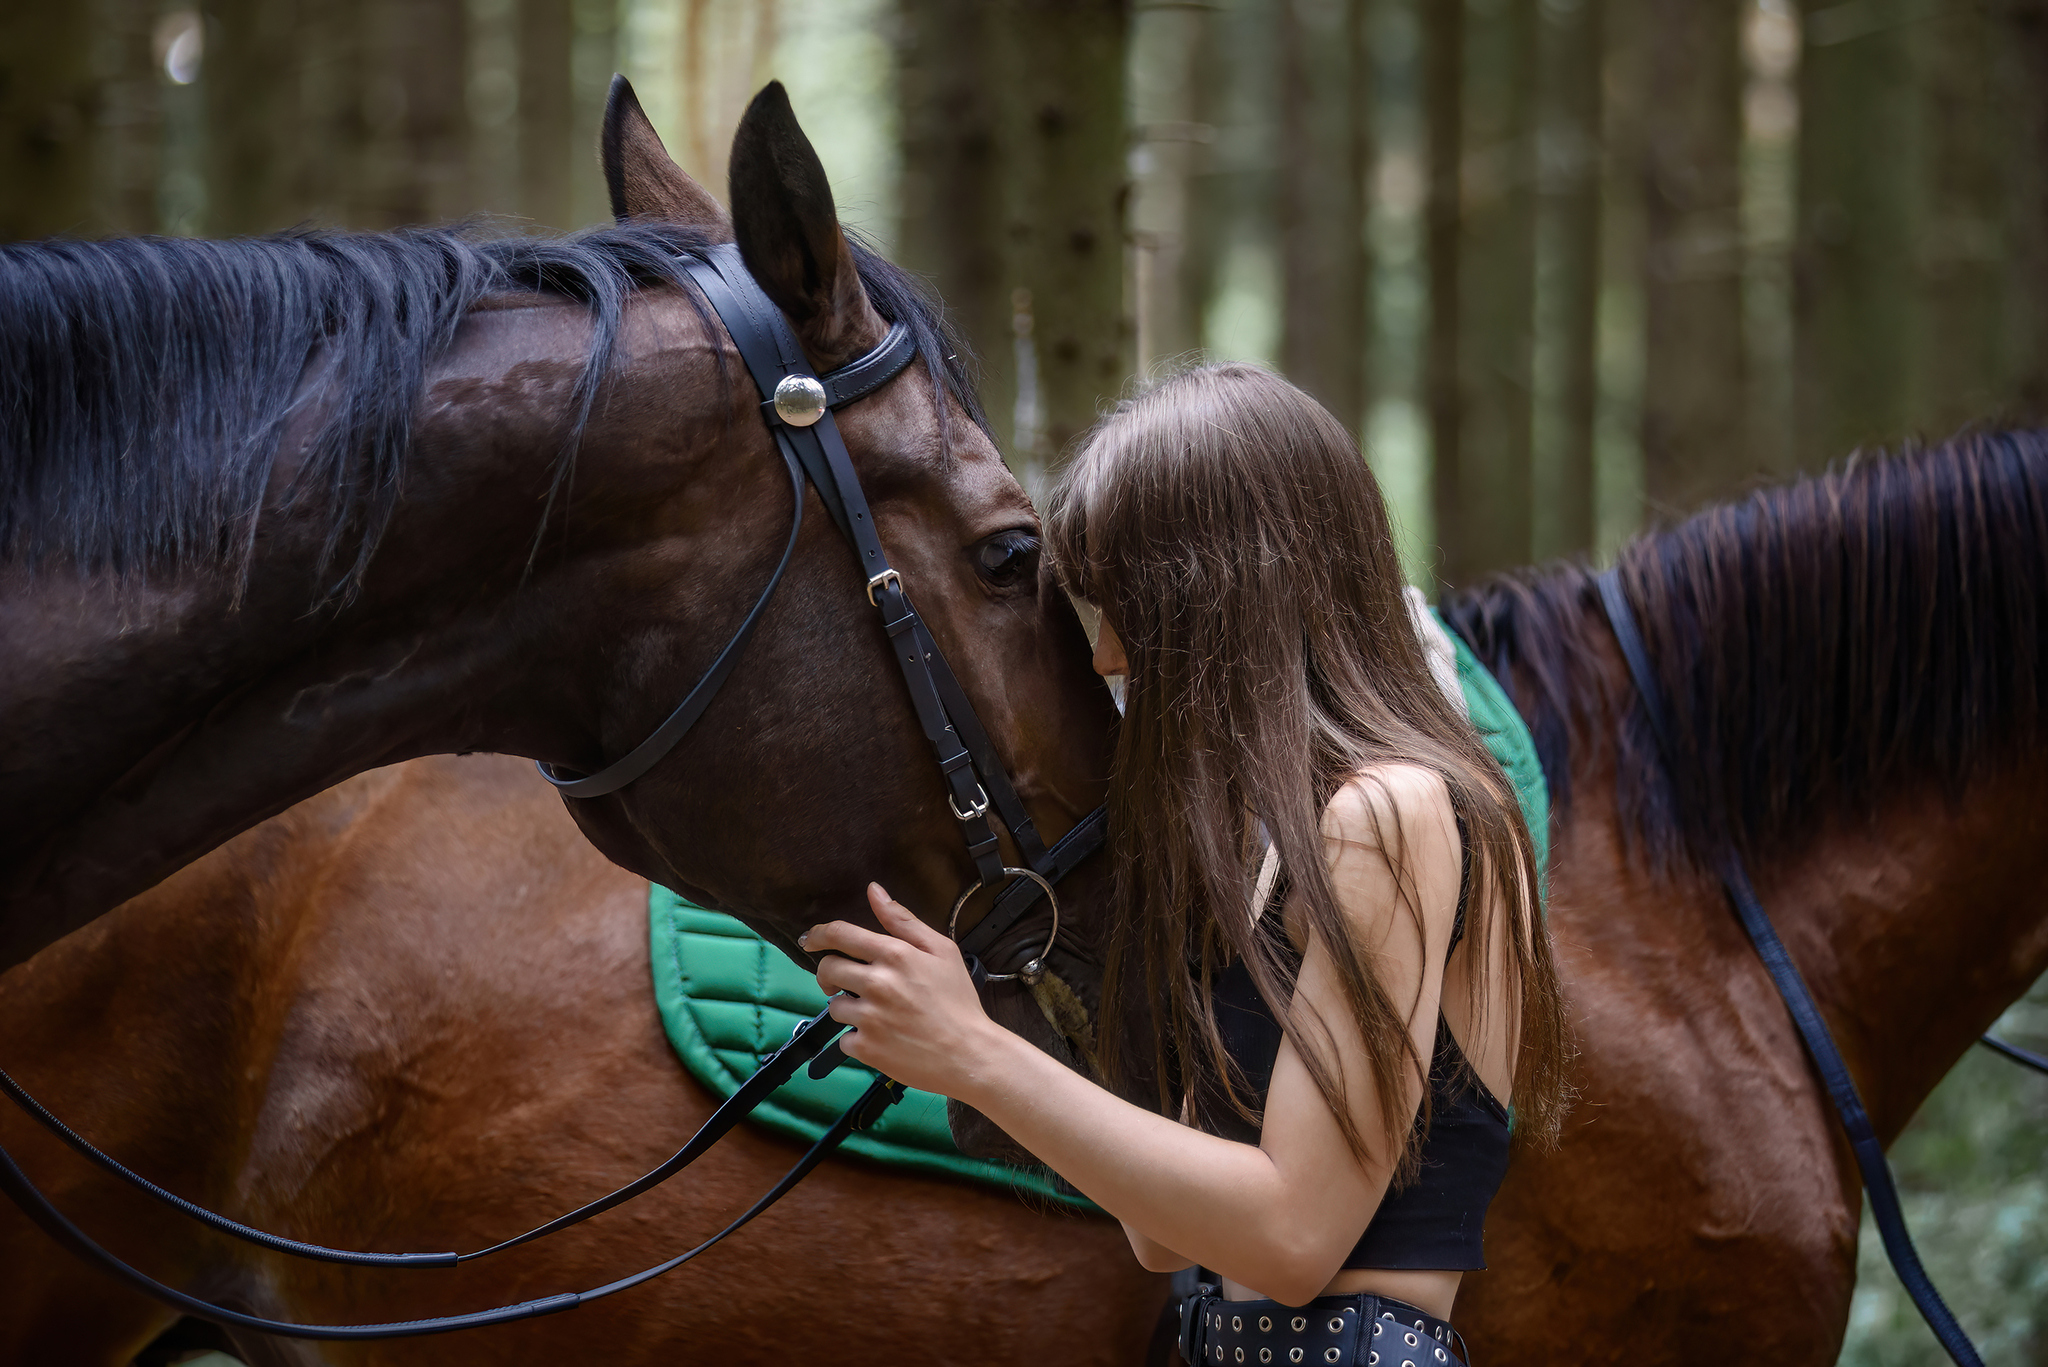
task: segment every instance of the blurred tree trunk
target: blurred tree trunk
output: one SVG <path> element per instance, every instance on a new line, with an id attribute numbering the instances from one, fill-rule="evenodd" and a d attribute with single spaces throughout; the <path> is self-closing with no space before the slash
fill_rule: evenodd
<path id="1" fill-rule="evenodd" d="M 1130 0 L 1009 0 L 1004 122 L 1012 145 L 1007 216 L 1013 280 L 1027 294 L 1041 425 L 1034 443 L 1017 436 L 1016 453 L 1028 467 L 1048 468 L 1097 417 L 1099 405 L 1117 395 L 1130 371 L 1131 332 L 1124 295 L 1128 185 L 1125 83 Z"/>
<path id="2" fill-rule="evenodd" d="M 2002 400 L 2002 236 L 1999 222 L 2005 198 L 1995 83 L 1985 78 L 1995 67 L 1992 18 L 1983 7 L 1969 5 L 1946 9 L 1919 26 L 1912 45 L 1920 129 L 1915 163 L 1916 321 L 1911 329 L 1913 384 L 1911 418 L 1914 427 L 1930 437 L 1941 437 L 1970 420 L 1990 416 Z"/>
<path id="3" fill-rule="evenodd" d="M 1460 0 L 1422 0 L 1423 111 L 1426 128 L 1427 191 L 1425 208 L 1429 317 L 1423 383 L 1432 450 L 1432 505 L 1439 546 L 1437 578 L 1454 585 L 1466 578 L 1466 564 L 1474 558 L 1465 511 L 1469 495 L 1460 454 L 1465 428 L 1459 369 L 1461 326 L 1461 252 L 1465 4 Z"/>
<path id="4" fill-rule="evenodd" d="M 578 138 L 574 126 L 572 60 L 575 32 L 573 0 L 518 0 L 518 212 L 534 221 L 560 230 L 576 227 L 571 188 L 572 146 L 596 137 L 594 125 L 586 138 Z"/>
<path id="5" fill-rule="evenodd" d="M 1009 450 L 1016 394 L 1010 272 L 1006 256 L 1006 220 L 1003 198 L 1009 151 L 1001 130 L 996 47 L 1004 30 L 995 6 L 958 0 L 901 0 L 898 84 L 902 168 L 899 195 L 901 222 L 897 235 L 901 263 L 932 281 L 954 322 L 981 363 L 981 397 L 1000 445 Z"/>
<path id="6" fill-rule="evenodd" d="M 1438 527 L 1445 554 L 1443 577 L 1456 585 L 1488 572 L 1524 563 L 1532 557 L 1531 469 L 1534 294 L 1534 134 L 1535 0 L 1492 0 L 1465 15 L 1463 129 L 1457 250 L 1461 259 L 1455 297 L 1459 315 L 1455 400 L 1461 410 L 1456 445 L 1438 446 L 1438 476 L 1448 473 L 1454 483 L 1439 488 Z"/>
<path id="7" fill-rule="evenodd" d="M 1604 0 L 1577 0 L 1573 4 L 1544 5 L 1540 12 L 1539 95 L 1546 151 L 1539 171 L 1541 228 L 1547 266 L 1541 287 L 1546 374 L 1541 388 L 1550 410 L 1541 467 L 1546 478 L 1537 489 L 1539 523 L 1534 554 L 1549 557 L 1589 553 L 1594 548 L 1597 514 L 1594 455 L 1598 389 L 1597 350 L 1602 172 L 1603 63 L 1605 32 Z"/>
<path id="8" fill-rule="evenodd" d="M 617 34 L 619 7 L 615 0 L 569 0 L 574 27 L 571 61 L 571 133 L 570 214 L 567 227 L 611 222 L 609 192 L 603 179 L 597 153 L 598 136 L 612 76 L 618 67 Z"/>
<path id="9" fill-rule="evenodd" d="M 366 121 L 368 75 L 374 68 L 365 49 L 368 35 L 358 0 L 296 0 L 299 89 L 298 141 L 292 152 L 292 210 L 286 217 L 287 223 L 306 220 L 347 227 L 367 226 L 368 127 Z"/>
<path id="10" fill-rule="evenodd" d="M 94 12 L 88 4 L 15 0 L 0 9 L 0 240 L 42 237 L 59 233 L 82 234 L 92 230 L 98 157 L 94 153 L 98 97 L 93 59 Z"/>
<path id="11" fill-rule="evenodd" d="M 101 83 L 97 106 L 97 202 L 94 217 L 97 232 L 148 233 L 158 228 L 158 182 L 162 173 L 163 105 L 161 94 L 166 78 L 152 48 L 159 7 L 150 0 L 96 0 L 95 64 Z"/>
<path id="12" fill-rule="evenodd" d="M 1363 40 L 1364 0 L 1281 0 L 1281 131 L 1279 233 L 1283 288 L 1281 369 L 1356 434 L 1363 428 L 1366 381 L 1368 257 L 1365 234 L 1365 179 L 1371 159 L 1370 70 Z"/>
<path id="13" fill-rule="evenodd" d="M 1742 147 L 1740 24 L 1747 0 L 1656 0 L 1643 29 L 1649 46 L 1640 69 L 1646 82 L 1641 183 L 1645 207 L 1645 351 L 1641 423 L 1647 499 L 1660 512 L 1679 513 L 1733 490 L 1756 471 L 1745 438 L 1740 156 Z"/>
<path id="14" fill-rule="evenodd" d="M 305 216 L 308 207 L 298 194 L 298 178 L 305 161 L 300 102 L 301 15 L 298 0 L 205 0 L 202 9 L 207 21 L 201 82 L 206 102 L 207 232 L 218 237 L 262 233 L 287 228 Z"/>
<path id="15" fill-rule="evenodd" d="M 1213 63 L 1210 13 L 1202 8 L 1157 6 L 1140 11 L 1134 22 L 1131 57 L 1137 169 L 1131 214 L 1134 257 L 1134 366 L 1139 370 L 1198 349 L 1205 276 L 1199 187 L 1214 134 L 1208 108 Z"/>
<path id="16" fill-rule="evenodd" d="M 468 40 L 464 0 L 374 0 L 361 8 L 372 29 L 370 76 L 365 94 L 370 148 L 363 227 L 383 227 L 440 222 L 469 213 L 474 207 L 468 181 L 468 124 L 461 73 Z"/>
<path id="17" fill-rule="evenodd" d="M 2005 404 L 2013 416 L 2032 421 L 2048 420 L 2048 0 L 1998 0 L 1995 52 L 2003 109 L 2002 169 L 2010 187 L 2005 228 L 2009 365 Z"/>
<path id="18" fill-rule="evenodd" d="M 1804 0 L 1806 43 L 1800 74 L 1799 237 L 1795 260 L 1795 387 L 1800 459 L 1810 469 L 1863 444 L 1896 440 L 1908 425 L 1911 252 L 1910 248 L 1912 101 L 1902 96 L 1911 83 L 1910 28 L 1895 26 L 1871 27 L 1876 13 L 1823 0 Z"/>
<path id="19" fill-rule="evenodd" d="M 998 435 L 1028 480 L 1094 419 L 1099 401 L 1115 395 L 1127 374 L 1130 333 L 1124 304 L 1126 177 L 1124 99 L 1128 20 L 1127 0 L 904 0 L 899 84 L 904 161 L 900 244 L 906 266 L 932 277 L 985 368 L 983 396 Z"/>

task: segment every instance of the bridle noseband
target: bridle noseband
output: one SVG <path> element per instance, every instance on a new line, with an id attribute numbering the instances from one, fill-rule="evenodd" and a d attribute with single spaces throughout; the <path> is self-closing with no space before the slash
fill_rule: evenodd
<path id="1" fill-rule="evenodd" d="M 571 775 L 543 761 L 538 769 L 565 797 L 584 799 L 615 793 L 646 774 L 682 740 L 726 682 L 790 563 L 800 533 L 807 480 L 850 543 L 921 726 L 933 749 L 977 876 L 951 908 L 949 934 L 974 891 L 998 887 L 995 904 L 959 941 L 976 981 L 1037 983 L 1059 930 L 1055 883 L 1105 843 L 1106 809 L 1097 808 L 1049 847 L 1043 842 L 962 688 L 887 559 L 832 411 L 872 393 L 899 375 L 918 354 L 912 330 L 898 321 L 868 354 L 823 376 L 813 373 L 788 322 L 748 271 L 736 245 L 725 243 L 680 263 L 729 331 L 764 401 L 760 406 L 790 476 L 794 506 L 791 528 L 776 569 L 740 627 L 680 704 L 639 746 L 590 775 Z M 54 1207 L 0 1147 L 0 1187 L 45 1232 L 87 1262 L 146 1295 L 199 1318 L 285 1337 L 334 1340 L 372 1340 L 433 1334 L 552 1314 L 641 1284 L 688 1262 L 753 1219 L 791 1189 L 854 1130 L 864 1128 L 904 1094 L 901 1084 L 881 1075 L 760 1200 L 706 1242 L 668 1261 L 598 1287 L 465 1314 L 386 1324 L 302 1326 L 233 1311 L 162 1284 L 107 1252 Z M 579 1223 L 652 1189 L 689 1165 L 807 1063 L 810 1077 L 821 1077 L 846 1060 L 835 1044 L 844 1027 L 822 1012 L 804 1022 L 670 1159 L 623 1188 L 511 1239 L 471 1253 L 373 1253 L 332 1249 L 256 1230 L 188 1202 L 131 1171 L 81 1137 L 0 1071 L 0 1089 L 86 1160 L 190 1218 L 243 1241 L 308 1260 L 376 1267 L 451 1267 L 518 1246 Z M 979 960 L 1042 896 L 1050 905 L 1052 924 L 1046 943 L 1016 974 L 988 974 Z M 1005 866 L 989 815 L 1001 820 L 1027 867 Z"/>

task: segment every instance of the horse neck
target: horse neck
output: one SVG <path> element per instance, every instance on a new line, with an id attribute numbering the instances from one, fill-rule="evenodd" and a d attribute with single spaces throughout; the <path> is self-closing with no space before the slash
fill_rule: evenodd
<path id="1" fill-rule="evenodd" d="M 1935 780 L 1909 785 L 1870 815 L 1831 819 L 1795 852 L 1757 867 L 1757 887 L 1841 1042 L 1881 1136 L 1895 1136 L 1944 1075 L 1983 1031 L 2048 969 L 2048 900 L 2039 892 L 2039 859 L 2048 832 L 2039 764 L 2010 763 L 1972 780 L 1960 795 Z"/>
<path id="2" fill-rule="evenodd" d="M 18 960 L 248 826 L 351 774 L 426 752 L 488 749 L 535 753 L 532 696 L 561 688 L 532 638 L 549 617 L 543 594 L 517 614 L 504 610 L 510 594 L 533 588 L 525 572 L 559 441 L 560 397 L 544 402 L 580 364 L 576 338 L 552 339 L 565 358 L 510 354 L 506 324 L 485 317 L 430 376 L 401 505 L 353 601 L 317 607 L 326 527 L 320 507 L 282 504 L 290 470 L 282 458 L 244 576 L 227 565 L 158 579 L 15 572 L 0 605 L 9 655 L 0 683 L 0 810 L 6 830 L 0 836 L 0 967 Z M 541 395 L 521 405 L 477 384 L 522 363 Z"/>
<path id="3" fill-rule="evenodd" d="M 2048 840 L 2044 767 L 2018 755 L 1957 789 L 1934 775 L 1903 784 L 1865 808 L 1818 817 L 1807 832 L 1773 843 L 1750 867 L 1752 883 L 1834 1033 L 1880 1135 L 1894 1137 L 1971 1043 L 2048 969 L 2048 900 L 2038 892 L 2039 851 Z M 1658 861 L 1634 839 L 1632 811 L 1662 777 L 1659 758 L 1630 750 L 1620 719 L 1637 704 L 1633 684 L 1599 606 L 1586 604 L 1573 683 L 1580 694 L 1572 757 L 1572 808 L 1598 808 L 1623 831 L 1622 847 L 1644 866 Z M 1665 870 L 1668 893 L 1678 893 L 1678 914 L 1710 917 L 1712 933 L 1696 943 L 1726 945 L 1760 978 L 1764 972 L 1715 878 L 1698 866 Z M 1775 993 L 1766 993 L 1770 1011 L 1782 1011 Z"/>

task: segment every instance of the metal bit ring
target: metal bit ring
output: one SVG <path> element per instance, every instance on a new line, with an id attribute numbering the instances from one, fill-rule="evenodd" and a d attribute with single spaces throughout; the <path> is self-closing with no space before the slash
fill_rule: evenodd
<path id="1" fill-rule="evenodd" d="M 1057 939 L 1059 928 L 1059 911 L 1056 894 L 1050 882 L 1033 870 L 1006 866 L 1002 871 L 1005 876 L 1026 878 L 1039 885 L 1052 912 L 1052 925 L 1045 945 L 1015 973 L 988 973 L 985 980 L 992 982 L 1020 980 L 1028 986 L 1036 985 L 1046 970 L 1046 958 Z M 985 885 L 973 884 L 963 891 L 953 906 L 948 924 L 948 935 L 957 942 L 957 922 L 966 902 Z"/>

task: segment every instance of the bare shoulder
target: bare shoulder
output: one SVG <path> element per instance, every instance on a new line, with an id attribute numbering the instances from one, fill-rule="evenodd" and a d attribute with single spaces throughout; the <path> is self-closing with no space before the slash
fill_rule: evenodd
<path id="1" fill-rule="evenodd" d="M 1384 849 L 1397 838 L 1410 845 L 1455 828 L 1455 816 L 1447 787 L 1438 772 L 1418 764 L 1390 763 L 1365 768 L 1339 789 L 1325 808 L 1323 825 L 1326 837 L 1346 843 Z"/>
<path id="2" fill-rule="evenodd" d="M 1366 944 L 1386 948 L 1396 926 L 1419 927 L 1427 921 L 1430 940 L 1448 936 L 1461 880 L 1460 848 L 1454 809 L 1445 782 L 1436 772 L 1420 765 L 1386 763 L 1362 771 L 1335 794 L 1325 810 L 1323 825 L 1334 891 Z"/>

